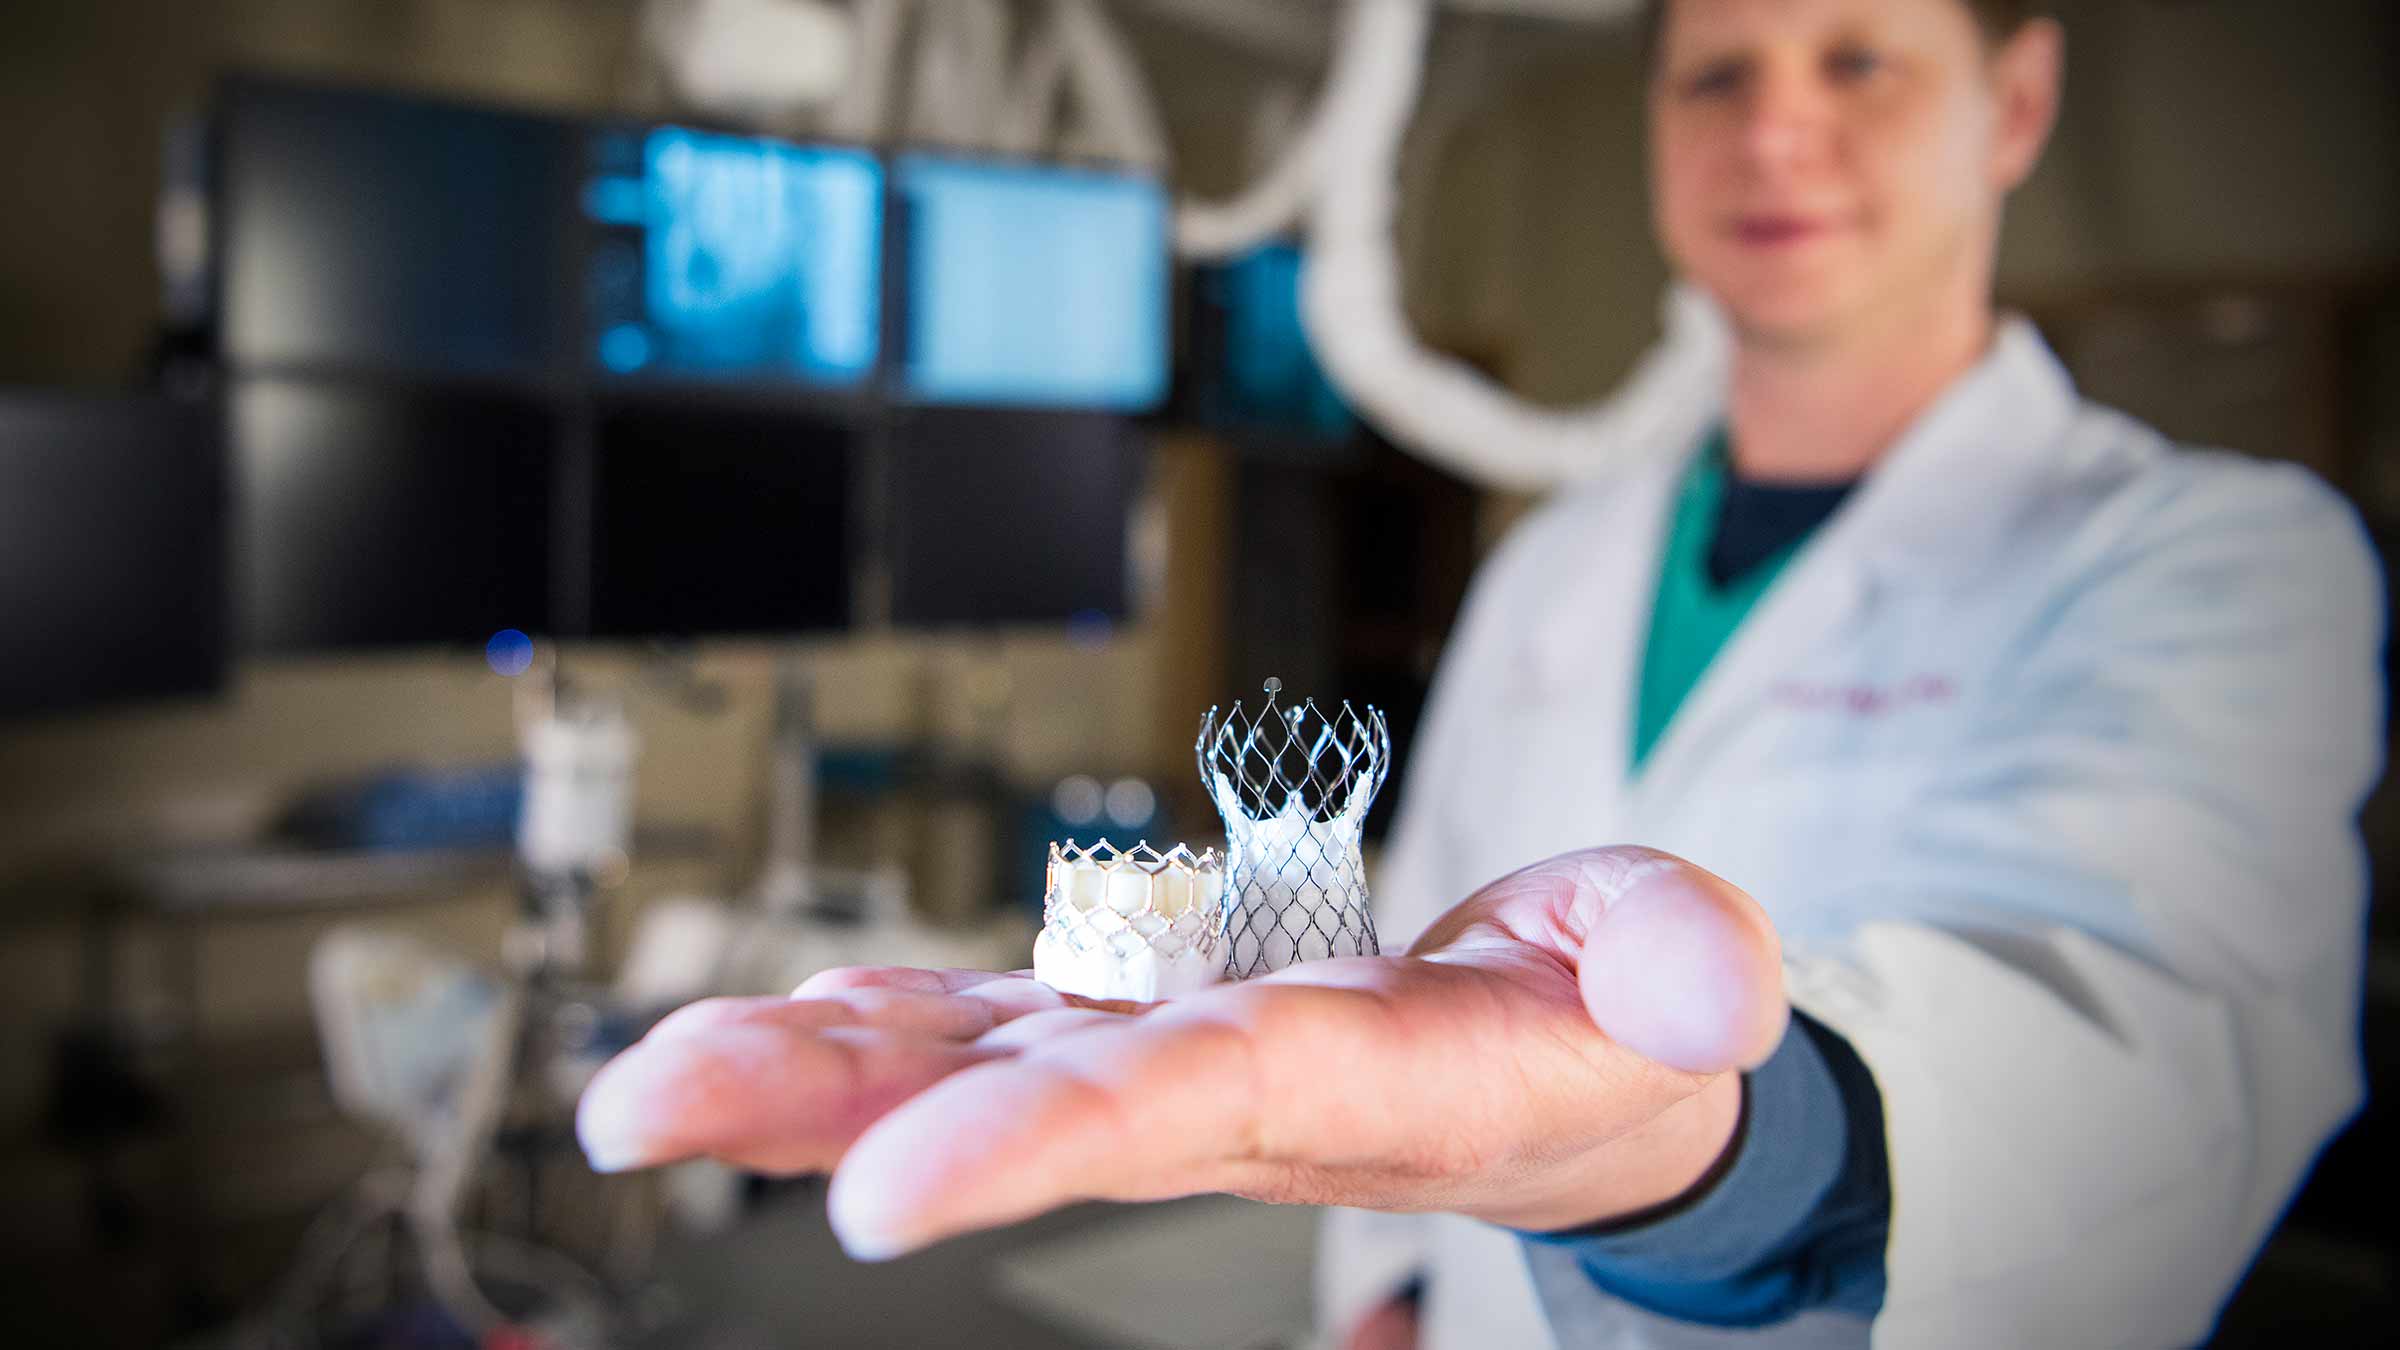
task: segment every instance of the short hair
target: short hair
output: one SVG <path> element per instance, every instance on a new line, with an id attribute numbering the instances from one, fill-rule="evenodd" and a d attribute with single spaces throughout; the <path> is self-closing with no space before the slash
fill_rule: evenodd
<path id="1" fill-rule="evenodd" d="M 1988 43 L 1996 45 L 2014 36 L 2028 23 L 2038 18 L 2048 17 L 2051 7 L 2047 0 L 1956 0 L 1966 7 L 1977 21 Z M 1666 7 L 1673 0 L 1641 0 L 1640 23 L 1645 56 L 1655 57 L 1662 30 Z"/>

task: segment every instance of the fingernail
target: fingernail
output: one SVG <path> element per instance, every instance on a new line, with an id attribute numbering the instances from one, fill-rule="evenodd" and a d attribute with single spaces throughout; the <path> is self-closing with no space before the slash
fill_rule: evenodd
<path id="1" fill-rule="evenodd" d="M 605 1174 L 634 1170 L 647 1164 L 647 1150 L 639 1133 L 603 1100 L 595 1107 L 593 1098 L 588 1096 L 577 1115 L 576 1130 L 578 1141 L 592 1171 Z"/>
<path id="2" fill-rule="evenodd" d="M 588 1167 L 595 1173 L 612 1174 L 636 1170 L 645 1164 L 638 1150 L 605 1147 L 586 1141 L 583 1145 Z"/>
<path id="3" fill-rule="evenodd" d="M 908 1254 L 913 1248 L 907 1243 L 887 1234 L 853 1231 L 837 1225 L 834 1232 L 844 1251 L 851 1259 L 861 1262 L 883 1262 Z"/>
<path id="4" fill-rule="evenodd" d="M 881 1262 L 909 1253 L 917 1246 L 903 1237 L 888 1221 L 884 1207 L 876 1202 L 882 1197 L 866 1198 L 855 1177 L 837 1174 L 827 1196 L 827 1217 L 841 1246 L 852 1259 L 864 1262 Z"/>

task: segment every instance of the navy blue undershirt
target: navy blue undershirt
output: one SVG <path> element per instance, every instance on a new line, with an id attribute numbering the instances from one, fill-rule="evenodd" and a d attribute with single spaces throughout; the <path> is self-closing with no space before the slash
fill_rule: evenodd
<path id="1" fill-rule="evenodd" d="M 1707 559 L 1710 582 L 1721 589 L 1808 534 L 1832 515 L 1856 486 L 1856 480 L 1796 483 L 1770 482 L 1744 478 L 1736 465 L 1729 473 Z"/>

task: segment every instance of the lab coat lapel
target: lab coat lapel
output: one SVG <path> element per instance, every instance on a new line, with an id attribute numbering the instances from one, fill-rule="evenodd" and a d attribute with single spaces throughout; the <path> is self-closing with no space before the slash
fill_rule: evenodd
<path id="1" fill-rule="evenodd" d="M 1670 722 L 1632 786 L 1646 812 L 1669 810 L 1694 772 L 1714 760 L 1712 744 L 1761 703 L 1768 689 L 1807 655 L 1859 615 L 1869 594 L 1869 576 L 1857 557 L 1832 533 L 1838 526 L 1828 523 L 1828 536 L 1793 560 L 1709 666 Z"/>
<path id="2" fill-rule="evenodd" d="M 1689 694 L 1632 787 L 1644 813 L 1667 812 L 1702 769 L 1717 769 L 1716 748 L 1741 719 L 1761 708 L 1774 685 L 1829 640 L 1868 621 L 1877 598 L 1899 586 L 1942 586 L 1995 555 L 2033 492 L 2076 405 L 2071 381 L 2028 322 L 2014 317 L 1999 324 L 1991 352 L 1903 435 L 1842 510 L 1796 556 Z"/>
<path id="3" fill-rule="evenodd" d="M 1689 456 L 1677 455 L 1647 466 L 1604 491 L 1587 514 L 1573 566 L 1527 652 L 1525 693 L 1537 705 L 1551 748 L 1578 765 L 1570 777 L 1554 778 L 1542 815 L 1558 812 L 1562 828 L 1587 829 L 1616 818 L 1630 755 L 1631 713 L 1672 498 Z"/>

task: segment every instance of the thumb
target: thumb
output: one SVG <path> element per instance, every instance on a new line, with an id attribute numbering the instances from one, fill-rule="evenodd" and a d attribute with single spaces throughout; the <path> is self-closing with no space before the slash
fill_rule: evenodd
<path id="1" fill-rule="evenodd" d="M 1763 909 L 1740 888 L 1678 857 L 1645 848 L 1613 846 L 1566 855 L 1579 872 L 1570 927 L 1584 932 L 1578 965 L 1581 994 L 1594 1021 L 1612 1040 L 1652 1060 L 1691 1073 L 1715 1073 L 1754 1067 L 1770 1055 L 1783 1036 L 1789 1013 L 1783 989 L 1780 942 Z"/>

